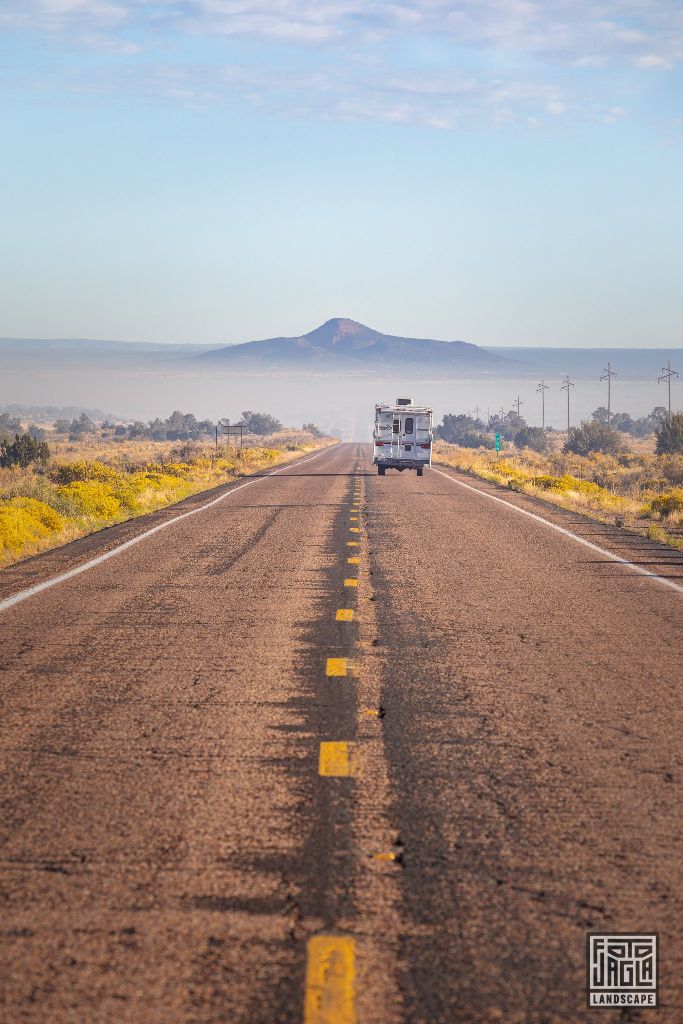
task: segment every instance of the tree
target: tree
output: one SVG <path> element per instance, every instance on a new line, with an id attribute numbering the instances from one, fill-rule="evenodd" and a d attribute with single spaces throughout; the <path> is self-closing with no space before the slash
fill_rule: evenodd
<path id="1" fill-rule="evenodd" d="M 35 439 L 29 433 L 17 434 L 13 441 L 3 440 L 0 444 L 0 466 L 6 467 L 17 466 L 25 468 L 33 463 L 46 464 L 50 456 L 50 450 L 46 442 Z"/>
<path id="2" fill-rule="evenodd" d="M 683 413 L 677 412 L 664 415 L 655 431 L 657 454 L 683 454 Z"/>
<path id="3" fill-rule="evenodd" d="M 303 430 L 309 433 L 314 437 L 318 438 L 323 436 L 321 431 L 319 429 L 313 422 L 303 424 L 302 429 Z"/>
<path id="4" fill-rule="evenodd" d="M 242 411 L 242 421 L 247 432 L 259 435 L 265 435 L 273 433 L 283 429 L 282 423 L 273 416 L 268 414 L 248 411 Z"/>
<path id="5" fill-rule="evenodd" d="M 53 426 L 56 433 L 62 434 L 66 434 L 70 432 L 71 426 L 71 421 L 62 418 L 55 421 Z"/>
<path id="6" fill-rule="evenodd" d="M 463 414 L 445 414 L 441 424 L 435 428 L 435 436 L 440 439 L 450 443 L 461 443 L 463 438 L 467 436 L 471 436 L 477 431 L 483 430 L 484 426 L 482 422 L 467 415 Z"/>
<path id="7" fill-rule="evenodd" d="M 4 436 L 10 438 L 16 433 L 21 431 L 21 422 L 19 418 L 11 416 L 8 413 L 4 412 L 0 414 L 0 438 Z"/>
<path id="8" fill-rule="evenodd" d="M 35 423 L 30 423 L 27 429 L 27 433 L 36 440 L 43 441 L 46 439 L 46 433 L 44 429 Z"/>
<path id="9" fill-rule="evenodd" d="M 79 417 L 72 420 L 69 429 L 71 434 L 76 435 L 93 432 L 97 429 L 95 424 L 84 411 Z"/>
<path id="10" fill-rule="evenodd" d="M 548 440 L 547 433 L 543 428 L 535 426 L 527 426 L 517 432 L 514 438 L 515 445 L 519 448 L 525 447 L 538 452 L 545 452 L 548 448 Z"/>
<path id="11" fill-rule="evenodd" d="M 500 433 L 507 440 L 513 440 L 516 434 L 527 426 L 526 420 L 517 413 L 511 410 L 503 416 L 497 415 L 492 416 L 489 421 L 489 430 Z"/>
<path id="12" fill-rule="evenodd" d="M 584 456 L 593 453 L 600 453 L 614 455 L 621 453 L 624 449 L 624 445 L 619 433 L 597 419 L 589 421 L 582 421 L 580 426 L 571 428 L 564 448 L 564 452 L 570 452 Z"/>

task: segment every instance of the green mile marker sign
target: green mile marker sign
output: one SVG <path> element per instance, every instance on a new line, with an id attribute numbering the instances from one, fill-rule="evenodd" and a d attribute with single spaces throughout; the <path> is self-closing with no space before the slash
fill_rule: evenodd
<path id="1" fill-rule="evenodd" d="M 496 434 L 495 432 L 495 450 L 500 452 L 501 448 L 501 434 L 497 432 Z"/>

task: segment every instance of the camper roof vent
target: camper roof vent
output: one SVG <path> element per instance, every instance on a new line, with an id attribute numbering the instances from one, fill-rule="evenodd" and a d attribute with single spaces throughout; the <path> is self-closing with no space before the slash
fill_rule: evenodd
<path id="1" fill-rule="evenodd" d="M 402 398 L 398 397 L 396 403 L 399 406 L 408 406 L 412 405 L 412 398 Z"/>

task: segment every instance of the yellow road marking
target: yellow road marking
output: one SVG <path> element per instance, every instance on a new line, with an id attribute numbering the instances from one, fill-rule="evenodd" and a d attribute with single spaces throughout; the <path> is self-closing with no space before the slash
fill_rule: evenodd
<path id="1" fill-rule="evenodd" d="M 350 743 L 343 741 L 324 741 L 320 743 L 319 760 L 319 775 L 326 777 L 349 777 L 351 772 Z"/>
<path id="2" fill-rule="evenodd" d="M 360 557 L 356 556 L 351 556 L 347 557 L 347 564 L 360 564 Z"/>
<path id="3" fill-rule="evenodd" d="M 345 578 L 344 583 L 344 587 L 358 587 L 358 578 Z"/>
<path id="4" fill-rule="evenodd" d="M 346 542 L 347 546 L 353 547 L 360 546 L 358 541 L 348 541 Z"/>
<path id="5" fill-rule="evenodd" d="M 359 533 L 360 531 L 361 530 L 357 527 L 350 527 L 349 530 L 349 532 L 354 533 Z"/>
<path id="6" fill-rule="evenodd" d="M 348 659 L 345 657 L 334 657 L 326 659 L 326 674 L 328 677 L 339 676 L 346 676 L 348 668 Z"/>
<path id="7" fill-rule="evenodd" d="M 385 853 L 377 853 L 373 855 L 374 859 L 378 861 L 383 861 L 392 862 L 397 860 L 398 854 L 390 852 Z"/>
<path id="8" fill-rule="evenodd" d="M 307 955 L 304 1008 L 304 1024 L 356 1024 L 355 999 L 355 939 L 346 936 L 334 935 L 318 935 L 310 938 L 307 943 Z"/>
<path id="9" fill-rule="evenodd" d="M 350 516 L 350 522 L 359 522 L 359 517 L 357 516 Z"/>
<path id="10" fill-rule="evenodd" d="M 338 609 L 336 613 L 336 621 L 352 621 L 354 617 L 354 611 L 351 609 Z"/>

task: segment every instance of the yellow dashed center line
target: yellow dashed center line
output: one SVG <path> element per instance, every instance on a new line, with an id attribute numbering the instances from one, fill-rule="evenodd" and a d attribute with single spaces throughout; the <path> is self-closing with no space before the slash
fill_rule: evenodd
<path id="1" fill-rule="evenodd" d="M 352 621 L 354 617 L 354 611 L 351 609 L 338 609 L 335 617 L 337 621 Z"/>
<path id="2" fill-rule="evenodd" d="M 357 527 L 350 527 L 349 530 L 349 532 L 354 533 L 359 533 L 360 531 L 361 530 Z"/>
<path id="3" fill-rule="evenodd" d="M 358 578 L 344 578 L 344 587 L 358 587 Z"/>
<path id="4" fill-rule="evenodd" d="M 360 546 L 358 541 L 347 541 L 346 544 L 350 547 L 355 547 Z"/>
<path id="5" fill-rule="evenodd" d="M 345 657 L 333 657 L 331 658 L 327 658 L 326 665 L 326 675 L 330 677 L 347 676 L 349 659 Z"/>
<path id="6" fill-rule="evenodd" d="M 346 936 L 334 935 L 319 935 L 308 939 L 305 987 L 304 1012 L 304 1024 L 356 1024 L 355 999 L 355 939 Z"/>
<path id="7" fill-rule="evenodd" d="M 319 775 L 325 777 L 351 777 L 351 744 L 345 741 L 324 741 L 320 743 L 319 760 Z"/>
<path id="8" fill-rule="evenodd" d="M 351 556 L 347 557 L 347 564 L 360 564 L 360 557 L 356 556 Z"/>

